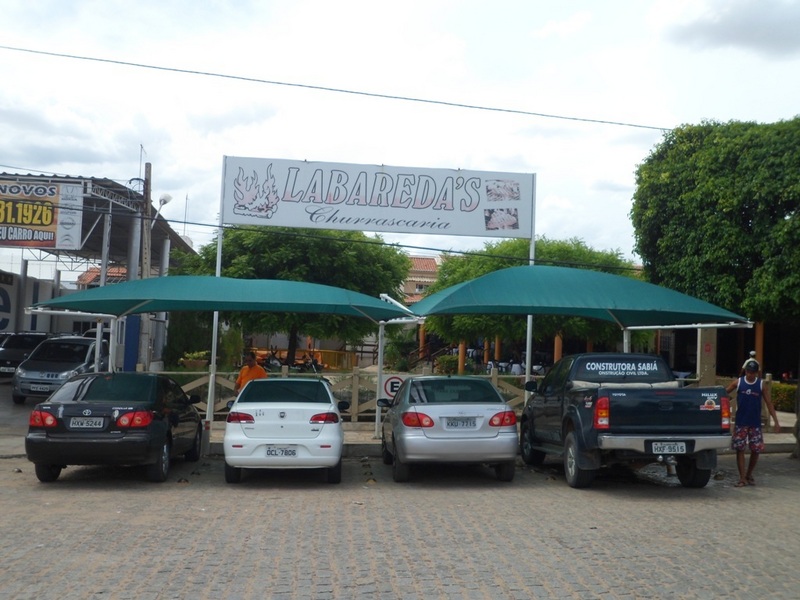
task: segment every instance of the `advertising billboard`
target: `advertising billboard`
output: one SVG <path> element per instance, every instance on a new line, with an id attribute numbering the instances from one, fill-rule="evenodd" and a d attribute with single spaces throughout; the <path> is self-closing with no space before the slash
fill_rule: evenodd
<path id="1" fill-rule="evenodd" d="M 76 250 L 81 248 L 82 209 L 83 205 L 83 186 L 81 182 L 70 183 L 24 182 L 9 180 L 0 180 L 0 246 L 7 247 Z"/>
<path id="2" fill-rule="evenodd" d="M 531 238 L 533 229 L 535 176 L 531 174 L 444 169 L 434 169 L 237 157 L 225 156 L 223 168 L 222 217 L 223 223 L 400 233 L 515 238 Z"/>

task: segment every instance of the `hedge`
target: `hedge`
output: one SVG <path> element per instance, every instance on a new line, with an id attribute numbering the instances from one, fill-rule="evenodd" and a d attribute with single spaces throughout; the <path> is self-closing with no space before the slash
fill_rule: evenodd
<path id="1" fill-rule="evenodd" d="M 776 382 L 771 385 L 771 398 L 776 411 L 795 413 L 795 398 L 797 391 L 797 384 L 787 384 Z"/>

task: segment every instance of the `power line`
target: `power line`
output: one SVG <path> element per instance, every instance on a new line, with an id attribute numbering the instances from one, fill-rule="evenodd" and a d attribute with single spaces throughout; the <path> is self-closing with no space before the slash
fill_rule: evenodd
<path id="1" fill-rule="evenodd" d="M 483 111 L 496 112 L 552 119 L 564 120 L 663 131 L 670 131 L 670 128 L 600 119 L 577 117 L 498 107 L 494 107 L 447 101 L 361 91 L 308 84 L 286 82 L 197 70 L 162 66 L 111 59 L 76 55 L 0 45 L 0 49 L 26 53 L 109 64 L 186 74 L 220 78 L 270 85 L 290 87 L 400 101 L 420 103 Z"/>

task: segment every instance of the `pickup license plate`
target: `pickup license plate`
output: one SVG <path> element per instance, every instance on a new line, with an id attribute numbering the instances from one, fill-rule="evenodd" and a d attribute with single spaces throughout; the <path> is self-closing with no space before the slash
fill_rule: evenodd
<path id="1" fill-rule="evenodd" d="M 459 429 L 472 428 L 476 428 L 476 418 L 473 417 L 469 418 L 463 418 L 459 417 L 457 418 L 447 418 L 446 420 L 447 428 Z"/>
<path id="2" fill-rule="evenodd" d="M 48 385 L 42 385 L 32 384 L 30 387 L 32 392 L 49 392 L 50 390 L 50 386 Z"/>
<path id="3" fill-rule="evenodd" d="M 297 449 L 292 447 L 288 447 L 266 446 L 266 455 L 276 457 L 297 457 Z"/>
<path id="4" fill-rule="evenodd" d="M 686 454 L 686 442 L 652 442 L 652 454 Z"/>
<path id="5" fill-rule="evenodd" d="M 104 419 L 101 417 L 72 417 L 70 421 L 70 428 L 75 429 L 99 429 L 103 427 L 104 423 Z"/>

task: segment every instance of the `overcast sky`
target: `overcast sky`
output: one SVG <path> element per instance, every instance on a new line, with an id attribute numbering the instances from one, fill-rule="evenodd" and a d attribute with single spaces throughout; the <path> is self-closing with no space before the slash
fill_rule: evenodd
<path id="1" fill-rule="evenodd" d="M 704 120 L 774 122 L 800 115 L 800 0 L 732 0 L 438 1 L 366 2 L 330 1 L 3 0 L 0 30 L 0 172 L 106 177 L 124 183 L 143 175 L 143 162 L 152 162 L 154 200 L 166 192 L 175 199 L 162 210 L 177 231 L 192 238 L 196 246 L 210 242 L 218 218 L 222 162 L 224 155 L 422 167 L 536 173 L 536 234 L 553 239 L 580 238 L 597 250 L 617 250 L 636 261 L 629 217 L 637 167 L 662 138 L 664 129 Z M 441 250 L 478 250 L 486 240 L 466 237 L 382 235 L 388 241 Z M 3 258 L 0 269 L 17 270 L 19 259 Z M 431 254 L 433 250 L 407 249 L 410 254 Z M 481 110 L 452 104 L 502 109 Z M 333 88 L 358 94 L 317 89 Z"/>

